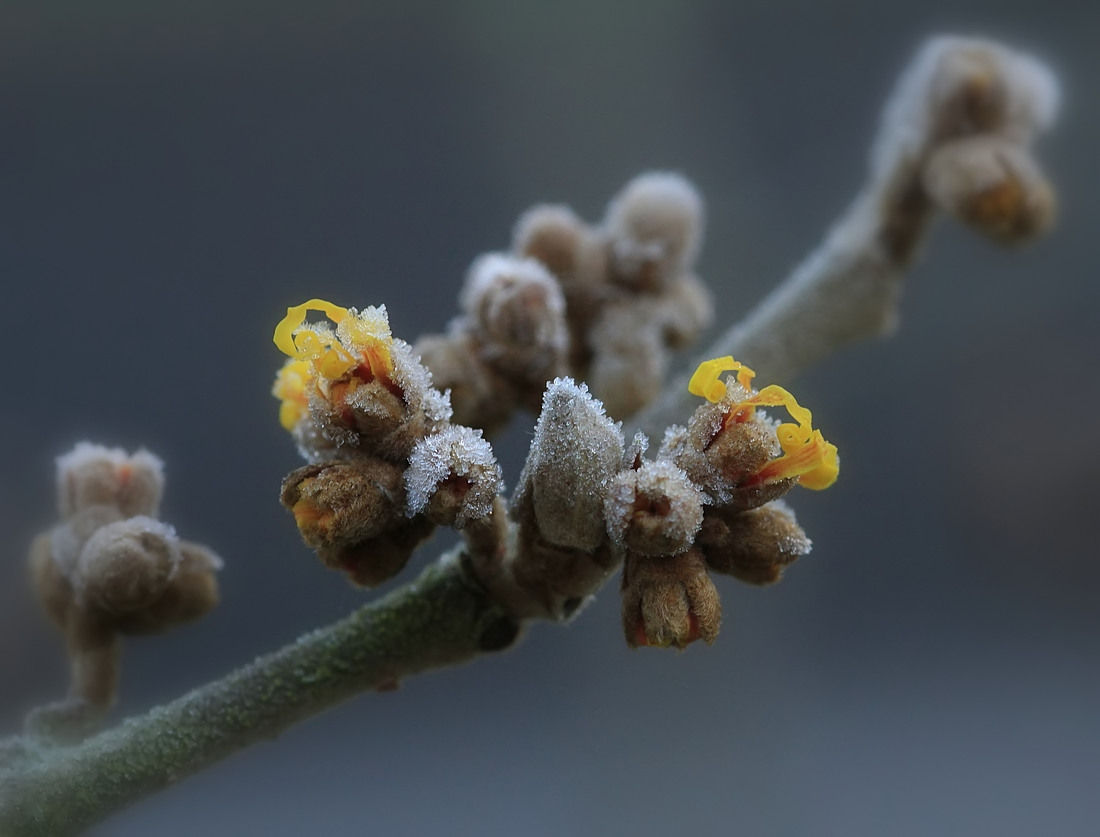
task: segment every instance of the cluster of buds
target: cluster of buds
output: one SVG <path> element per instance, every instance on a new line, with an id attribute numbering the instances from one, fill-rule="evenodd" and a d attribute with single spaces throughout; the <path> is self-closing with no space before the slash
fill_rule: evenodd
<path id="1" fill-rule="evenodd" d="M 712 320 L 710 293 L 691 271 L 702 241 L 703 201 L 696 190 L 684 177 L 669 173 L 648 173 L 635 178 L 611 201 L 601 224 L 588 225 L 566 206 L 538 205 L 522 215 L 515 228 L 512 254 L 491 253 L 479 257 L 470 268 L 460 299 L 462 311 L 444 334 L 423 337 L 413 346 L 441 390 L 449 391 L 456 422 L 494 433 L 520 408 L 537 414 L 545 384 L 563 374 L 587 381 L 612 415 L 626 419 L 656 398 L 662 386 L 671 351 L 689 345 Z"/>
<path id="2" fill-rule="evenodd" d="M 303 539 L 327 565 L 345 572 L 355 584 L 374 587 L 402 570 L 416 546 L 439 525 L 455 526 L 483 542 L 496 543 L 503 516 L 492 514 L 504 484 L 491 448 L 479 430 L 451 423 L 450 399 L 432 386 L 432 377 L 407 344 L 392 337 L 384 306 L 360 311 L 315 299 L 291 308 L 275 330 L 274 342 L 289 358 L 278 374 L 273 392 L 281 400 L 280 421 L 294 436 L 307 465 L 292 472 L 283 481 L 281 500 L 294 516 Z M 306 323 L 309 310 L 324 313 L 332 323 Z"/>
<path id="3" fill-rule="evenodd" d="M 726 573 L 751 584 L 774 584 L 788 565 L 809 550 L 810 542 L 780 498 L 796 485 L 823 490 L 835 481 L 839 468 L 837 449 L 811 426 L 812 415 L 781 387 L 750 388 L 753 371 L 727 356 L 702 364 L 690 384 L 691 391 L 707 399 L 685 427 L 670 427 L 655 460 L 646 459 L 647 441 L 641 433 L 626 447 L 619 425 L 611 421 L 584 385 L 558 379 L 548 387 L 532 447 L 511 511 L 519 533 L 511 574 L 546 616 L 566 619 L 622 560 L 623 626 L 628 645 L 684 646 L 698 639 L 713 642 L 721 624 L 720 599 L 708 572 Z M 794 421 L 781 424 L 762 414 L 761 407 L 786 407 Z M 736 379 L 718 380 L 727 371 L 737 371 Z"/>
<path id="4" fill-rule="evenodd" d="M 671 351 L 688 345 L 711 323 L 712 307 L 709 293 L 692 271 L 701 245 L 704 222 L 703 200 L 691 183 L 677 174 L 653 172 L 635 177 L 609 204 L 602 223 L 589 226 L 566 205 L 536 205 L 521 217 L 514 232 L 513 251 L 538 260 L 558 279 L 564 295 L 569 336 L 569 370 L 575 378 L 586 381 L 610 414 L 624 420 L 655 399 L 664 381 Z"/>
<path id="5" fill-rule="evenodd" d="M 31 724 L 63 733 L 83 730 L 97 722 L 114 701 L 118 674 L 118 636 L 156 633 L 200 617 L 218 602 L 216 575 L 222 561 L 206 547 L 179 538 L 172 527 L 157 518 L 164 485 L 162 460 L 143 449 L 129 456 L 124 450 L 83 443 L 57 460 L 58 506 L 61 522 L 35 539 L 31 548 L 30 567 L 34 588 L 47 614 L 66 637 L 71 663 L 72 681 L 69 699 L 36 711 Z"/>
<path id="6" fill-rule="evenodd" d="M 1055 211 L 1054 192 L 1030 151 L 1036 134 L 1052 122 L 1058 106 L 1058 86 L 1052 73 L 1039 61 L 991 42 L 957 37 L 942 37 L 930 40 L 901 81 L 887 111 L 873 161 L 873 176 L 884 184 L 887 199 L 918 213 L 926 200 L 991 238 L 1008 243 L 1022 242 L 1043 233 L 1051 224 Z M 899 189 L 908 195 L 894 195 Z"/>
<path id="7" fill-rule="evenodd" d="M 450 393 L 455 422 L 483 429 L 489 435 L 503 426 L 519 408 L 537 412 L 546 382 L 567 372 L 568 335 L 565 324 L 565 302 L 558 283 L 537 260 L 502 254 L 488 254 L 478 258 L 470 268 L 460 300 L 463 313 L 452 322 L 446 334 L 426 336 L 417 341 L 413 349 L 432 373 L 436 386 Z"/>

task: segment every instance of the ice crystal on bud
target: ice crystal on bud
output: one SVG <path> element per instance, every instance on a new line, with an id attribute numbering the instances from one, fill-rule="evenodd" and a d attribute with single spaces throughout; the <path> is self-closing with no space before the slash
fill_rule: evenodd
<path id="1" fill-rule="evenodd" d="M 644 461 L 638 468 L 627 468 L 616 475 L 608 492 L 605 512 L 608 534 L 617 546 L 642 555 L 657 556 L 678 554 L 691 546 L 700 528 L 703 517 L 703 497 L 685 472 L 668 460 Z"/>
<path id="2" fill-rule="evenodd" d="M 468 522 L 488 515 L 495 499 L 504 489 L 502 473 L 490 445 L 482 436 L 481 431 L 458 425 L 453 425 L 440 432 L 419 441 L 413 450 L 404 476 L 407 499 L 407 514 L 411 517 L 427 509 L 433 498 L 440 497 L 439 503 L 448 503 L 450 507 L 443 515 L 447 519 L 439 521 L 461 528 Z"/>

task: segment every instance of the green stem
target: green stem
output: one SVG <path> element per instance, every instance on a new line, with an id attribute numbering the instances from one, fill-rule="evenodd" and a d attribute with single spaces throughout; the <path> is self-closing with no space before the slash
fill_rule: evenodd
<path id="1" fill-rule="evenodd" d="M 519 628 L 469 581 L 454 554 L 429 567 L 417 580 L 330 626 L 317 630 L 221 679 L 73 747 L 43 751 L 37 762 L 0 773 L 0 836 L 11 837 L 72 835 L 131 803 L 260 740 L 273 737 L 294 724 L 366 690 L 391 687 L 404 676 L 473 659 L 482 652 L 503 649 L 515 640 Z"/>

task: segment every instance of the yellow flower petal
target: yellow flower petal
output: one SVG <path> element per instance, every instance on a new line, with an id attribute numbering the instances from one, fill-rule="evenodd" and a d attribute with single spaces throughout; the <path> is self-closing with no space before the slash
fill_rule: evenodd
<path id="1" fill-rule="evenodd" d="M 747 420 L 755 407 L 784 407 L 797 422 L 781 424 L 777 430 L 777 439 L 784 453 L 781 457 L 770 461 L 753 476 L 754 480 L 769 481 L 798 477 L 800 485 L 815 490 L 821 490 L 830 486 L 836 481 L 839 471 L 839 458 L 836 446 L 826 441 L 820 431 L 812 429 L 812 413 L 801 406 L 789 391 L 777 385 L 769 385 L 746 399 L 731 405 L 725 423 Z M 701 363 L 689 383 L 689 391 L 716 403 L 726 395 L 727 387 L 718 377 L 724 372 L 738 370 L 738 383 L 751 392 L 751 380 L 756 374 L 730 356 L 726 356 Z"/>

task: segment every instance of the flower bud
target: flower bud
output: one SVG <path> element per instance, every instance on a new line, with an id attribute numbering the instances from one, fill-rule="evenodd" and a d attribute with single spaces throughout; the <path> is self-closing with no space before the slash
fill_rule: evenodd
<path id="1" fill-rule="evenodd" d="M 748 584 L 767 585 L 778 581 L 788 565 L 810 551 L 811 543 L 795 519 L 793 512 L 781 501 L 775 501 L 761 507 L 741 512 L 725 507 L 708 507 L 696 544 L 705 556 L 707 564 L 713 571 L 731 575 Z"/>
<path id="2" fill-rule="evenodd" d="M 633 178 L 609 204 L 603 226 L 610 242 L 612 273 L 617 281 L 641 289 L 656 290 L 672 282 L 695 260 L 701 243 L 704 211 L 701 197 L 692 184 L 681 175 L 665 172 L 650 172 Z"/>
<path id="3" fill-rule="evenodd" d="M 649 557 L 628 553 L 624 562 L 622 588 L 622 618 L 626 641 L 630 647 L 651 646 L 682 648 L 700 638 L 710 645 L 717 638 L 721 622 L 721 605 L 718 593 L 708 575 L 702 554 L 695 548 L 670 557 Z"/>
<path id="4" fill-rule="evenodd" d="M 122 516 L 148 515 L 153 517 L 157 514 L 164 487 L 163 462 L 148 451 L 140 450 L 131 455 L 119 448 L 110 448 L 81 441 L 72 450 L 57 459 L 58 508 L 62 518 L 66 519 L 91 506 L 108 506 L 118 509 Z"/>
<path id="5" fill-rule="evenodd" d="M 115 616 L 130 613 L 148 607 L 162 596 L 182 561 L 178 538 L 172 527 L 148 517 L 137 516 L 104 526 L 96 531 L 88 540 L 81 551 L 72 579 L 77 607 Z"/>
<path id="6" fill-rule="evenodd" d="M 114 623 L 117 630 L 123 634 L 136 635 L 157 633 L 172 627 L 193 621 L 209 612 L 220 601 L 216 575 L 223 565 L 221 559 L 205 546 L 185 541 L 179 541 L 181 560 L 176 571 L 159 598 L 146 607 L 120 616 Z"/>
<path id="7" fill-rule="evenodd" d="M 675 555 L 688 549 L 694 541 L 703 519 L 702 495 L 683 471 L 668 460 L 645 461 L 636 469 L 623 470 L 613 479 L 605 505 L 608 534 L 616 545 L 638 555 L 649 556 Z"/>
<path id="8" fill-rule="evenodd" d="M 164 488 L 163 463 L 147 450 L 128 455 L 125 451 L 82 442 L 58 460 L 58 497 L 62 522 L 34 540 L 28 561 L 33 587 L 51 620 L 65 635 L 71 670 L 71 692 L 65 700 L 41 707 L 28 718 L 28 728 L 59 741 L 75 742 L 94 731 L 113 702 L 118 682 L 119 634 L 156 632 L 205 614 L 218 600 L 215 572 L 221 567 L 220 559 L 204 546 L 179 540 L 172 527 L 152 517 Z"/>
<path id="9" fill-rule="evenodd" d="M 535 386 L 540 394 L 546 381 L 566 371 L 564 366 L 568 340 L 565 322 L 565 302 L 558 284 L 541 263 L 533 259 L 521 259 L 501 254 L 488 254 L 476 260 L 471 268 L 460 300 L 481 343 L 481 358 L 507 375 L 520 378 L 520 382 Z"/>
<path id="10" fill-rule="evenodd" d="M 666 432 L 658 458 L 668 458 L 687 473 L 693 483 L 701 489 L 712 503 L 731 506 L 740 509 L 755 507 L 784 494 L 797 482 L 793 479 L 781 479 L 769 482 L 755 481 L 753 477 L 781 452 L 776 436 L 776 424 L 757 412 L 739 421 L 725 421 L 730 407 L 725 400 L 716 404 L 704 404 L 697 409 L 687 428 L 672 426 Z"/>
<path id="11" fill-rule="evenodd" d="M 397 464 L 367 459 L 357 459 L 353 461 L 335 461 L 301 467 L 291 472 L 283 481 L 281 502 L 293 514 L 304 542 L 315 550 L 344 544 L 357 543 L 379 535 L 404 515 L 403 469 Z"/>
<path id="12" fill-rule="evenodd" d="M 1049 229 L 1055 214 L 1055 202 L 1053 190 L 1028 151 L 1015 143 L 997 138 L 984 136 L 967 138 L 944 143 L 932 154 L 924 170 L 923 183 L 927 192 L 939 206 L 965 223 L 992 238 L 1008 243 L 1020 242 L 1037 236 Z"/>
<path id="13" fill-rule="evenodd" d="M 519 217 L 513 232 L 513 250 L 519 254 L 538 260 L 554 275 L 560 277 L 574 277 L 578 271 L 580 258 L 588 233 L 586 224 L 568 206 L 552 205 L 536 205 Z"/>

